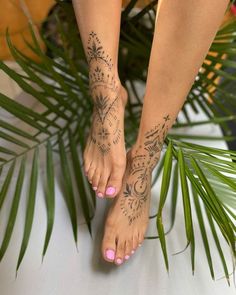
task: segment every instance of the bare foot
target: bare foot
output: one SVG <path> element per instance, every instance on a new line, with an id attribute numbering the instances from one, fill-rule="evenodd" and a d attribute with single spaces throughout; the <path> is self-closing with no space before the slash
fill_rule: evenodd
<path id="1" fill-rule="evenodd" d="M 115 197 L 120 190 L 123 176 L 126 164 L 126 156 L 124 134 L 124 112 L 127 99 L 127 93 L 125 89 L 118 80 L 114 80 L 112 76 L 111 81 L 104 83 L 91 83 L 91 94 L 94 104 L 94 108 L 92 121 L 92 125 L 84 153 L 85 171 L 90 182 L 98 197 Z M 94 75 L 102 75 L 101 69 L 98 66 L 94 71 Z"/>
<path id="2" fill-rule="evenodd" d="M 152 171 L 159 159 L 161 150 L 166 133 L 169 117 L 167 116 L 164 121 L 148 131 L 144 133 L 144 136 L 138 137 L 142 139 L 142 143 L 138 142 L 127 154 L 127 163 L 122 185 L 122 189 L 116 198 L 112 203 L 108 213 L 107 219 L 105 225 L 104 235 L 102 245 L 102 253 L 105 260 L 120 265 L 132 255 L 139 245 L 143 242 L 149 219 L 149 212 L 151 192 L 151 179 Z"/>
<path id="3" fill-rule="evenodd" d="M 119 192 L 126 164 L 126 156 L 124 134 L 124 112 L 127 99 L 127 92 L 120 82 L 117 71 L 117 63 L 113 64 L 114 62 L 104 48 L 96 33 L 93 30 L 89 35 L 87 47 L 87 57 L 89 65 L 89 77 L 90 93 L 94 103 L 94 107 L 92 119 L 92 124 L 84 153 L 84 164 L 85 172 L 98 197 L 114 197 Z"/>

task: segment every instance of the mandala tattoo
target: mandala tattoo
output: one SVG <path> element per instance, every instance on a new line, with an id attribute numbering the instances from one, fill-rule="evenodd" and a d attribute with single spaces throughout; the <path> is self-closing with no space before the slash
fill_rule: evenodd
<path id="1" fill-rule="evenodd" d="M 163 144 L 165 138 L 169 127 L 170 116 L 168 115 L 163 118 L 163 123 L 158 124 L 152 129 L 145 134 L 145 139 L 143 145 L 138 148 L 134 156 L 131 160 L 129 164 L 129 174 L 133 180 L 132 182 L 126 184 L 123 193 L 124 196 L 121 201 L 121 208 L 124 215 L 127 216 L 130 225 L 138 218 L 142 215 L 144 207 L 148 199 L 148 195 L 150 190 L 151 183 L 150 182 L 151 177 L 150 176 L 151 173 L 159 159 L 160 154 Z"/>
<path id="2" fill-rule="evenodd" d="M 112 60 L 106 52 L 101 42 L 96 33 L 93 30 L 89 35 L 87 46 L 87 58 L 89 66 L 89 73 L 90 93 L 94 101 L 93 124 L 93 129 L 89 136 L 91 143 L 96 145 L 103 156 L 108 154 L 112 146 L 118 144 L 122 135 L 122 131 L 120 127 L 121 123 L 117 116 L 118 111 L 121 103 L 118 96 L 118 92 L 119 90 L 117 81 L 113 73 L 113 65 Z"/>

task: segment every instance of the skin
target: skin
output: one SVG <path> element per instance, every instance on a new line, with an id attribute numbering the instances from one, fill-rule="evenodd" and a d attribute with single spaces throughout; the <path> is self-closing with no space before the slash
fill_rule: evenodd
<path id="1" fill-rule="evenodd" d="M 178 0 L 178 4 L 175 0 L 162 0 L 158 2 L 156 21 L 153 41 L 149 64 L 146 88 L 139 130 L 136 142 L 127 154 L 126 167 L 120 189 L 109 210 L 105 225 L 102 247 L 102 254 L 105 260 L 120 265 L 129 258 L 143 241 L 148 223 L 150 200 L 151 178 L 152 170 L 158 162 L 165 137 L 173 124 L 182 106 L 208 51 L 210 46 L 221 23 L 229 1 L 219 0 L 216 5 L 212 6 L 213 2 L 209 0 Z M 99 10 L 95 2 L 90 0 L 84 1 L 74 0 L 76 10 L 78 3 L 82 3 L 80 9 L 81 15 L 89 15 L 88 19 L 79 19 L 79 27 L 89 27 L 87 34 L 95 28 L 106 43 L 105 47 L 111 52 L 118 45 L 118 26 L 120 19 L 120 13 L 110 10 L 111 6 L 115 9 L 120 9 L 120 1 L 100 1 Z M 114 30 L 110 23 L 114 24 L 117 40 L 112 33 L 108 34 L 108 30 Z M 120 113 L 116 111 L 117 118 L 122 119 Z M 109 149 L 112 153 L 113 146 Z M 119 156 L 124 157 L 123 152 Z M 116 159 L 118 154 L 116 150 Z"/>
<path id="2" fill-rule="evenodd" d="M 90 92 L 94 105 L 91 128 L 84 153 L 84 164 L 85 172 L 98 197 L 115 197 L 120 190 L 125 169 L 126 163 L 126 156 L 124 134 L 124 111 L 127 99 L 127 92 L 120 82 L 117 69 L 118 55 L 118 43 L 120 31 L 121 1 L 99 1 L 99 12 L 98 9 L 98 1 L 73 1 L 73 4 L 84 49 L 87 59 L 89 67 L 89 72 Z M 112 27 L 110 24 L 112 19 Z"/>

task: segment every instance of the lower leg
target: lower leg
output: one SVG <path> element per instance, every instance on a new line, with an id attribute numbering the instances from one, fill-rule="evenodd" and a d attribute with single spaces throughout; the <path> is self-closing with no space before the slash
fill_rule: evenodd
<path id="1" fill-rule="evenodd" d="M 208 0 L 193 0 L 195 1 L 180 0 L 177 2 L 173 0 L 159 0 L 156 21 L 156 25 L 151 53 L 149 65 L 147 81 L 142 114 L 137 144 L 143 141 L 143 135 L 151 129 L 163 121 L 163 117 L 168 115 L 168 130 L 174 122 L 179 111 L 182 106 L 191 87 L 221 23 L 229 1 L 223 0 L 218 1 L 217 7 L 212 8 L 212 1 Z"/>
<path id="2" fill-rule="evenodd" d="M 73 4 L 84 48 L 89 66 L 89 80 L 91 96 L 94 102 L 94 109 L 92 119 L 92 125 L 84 153 L 85 170 L 88 178 L 94 189 L 99 197 L 107 196 L 114 197 L 120 189 L 122 179 L 125 167 L 125 160 L 124 125 L 124 109 L 127 95 L 125 90 L 122 86 L 119 79 L 117 67 L 118 51 L 118 43 L 120 31 L 121 0 L 110 1 L 106 0 L 97 1 L 93 0 L 79 1 L 81 0 L 73 0 Z"/>
<path id="3" fill-rule="evenodd" d="M 154 36 L 149 65 L 145 96 L 137 141 L 127 155 L 127 168 L 123 179 L 122 190 L 113 203 L 108 214 L 102 247 L 102 252 L 106 260 L 120 264 L 132 253 L 143 240 L 149 217 L 151 178 L 152 171 L 158 161 L 166 134 L 173 123 L 187 95 L 224 16 L 228 1 L 224 0 L 219 0 L 217 6 L 212 9 L 212 0 L 179 0 L 177 4 L 176 0 L 159 0 Z"/>

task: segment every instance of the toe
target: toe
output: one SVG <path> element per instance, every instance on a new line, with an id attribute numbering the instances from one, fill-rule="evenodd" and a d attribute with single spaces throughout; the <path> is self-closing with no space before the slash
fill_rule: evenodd
<path id="1" fill-rule="evenodd" d="M 94 173 L 96 169 L 93 164 L 91 164 L 88 171 L 87 176 L 88 180 L 90 183 L 91 184 L 92 184 L 92 180 L 93 180 Z"/>
<path id="2" fill-rule="evenodd" d="M 111 174 L 108 182 L 106 187 L 106 191 L 105 193 L 107 197 L 114 197 L 117 195 L 121 188 L 122 180 L 124 172 L 124 168 L 116 168 L 114 167 Z"/>
<path id="3" fill-rule="evenodd" d="M 115 262 L 114 260 L 115 264 L 120 265 L 124 262 L 125 250 L 125 242 L 119 239 L 118 239 L 116 251 Z"/>
<path id="4" fill-rule="evenodd" d="M 133 251 L 136 251 L 138 247 L 139 243 L 138 234 L 134 234 L 133 239 Z"/>
<path id="5" fill-rule="evenodd" d="M 95 192 L 98 188 L 98 184 L 100 179 L 100 171 L 97 169 L 96 169 L 93 176 L 92 181 L 92 187 Z"/>
<path id="6" fill-rule="evenodd" d="M 107 183 L 107 182 L 109 175 L 107 172 L 105 172 L 102 174 L 97 187 L 97 196 L 100 197 L 104 197 L 105 195 L 105 190 Z"/>
<path id="7" fill-rule="evenodd" d="M 84 171 L 86 176 L 88 176 L 88 172 L 90 167 L 91 161 L 86 158 L 84 158 Z"/>
<path id="8" fill-rule="evenodd" d="M 112 235 L 112 234 L 108 232 L 104 234 L 104 236 L 102 244 L 102 254 L 104 259 L 109 262 L 113 262 L 115 258 L 116 248 L 116 244 L 115 235 Z"/>
<path id="9" fill-rule="evenodd" d="M 83 163 L 85 174 L 87 174 L 89 170 L 90 165 L 92 161 L 92 158 L 90 157 L 89 156 L 87 145 L 83 153 Z"/>
<path id="10" fill-rule="evenodd" d="M 142 245 L 144 238 L 144 234 L 143 233 L 139 233 L 138 238 L 138 246 L 140 247 Z"/>
<path id="11" fill-rule="evenodd" d="M 124 258 L 125 260 L 129 259 L 132 254 L 133 246 L 133 241 L 130 239 L 129 238 L 126 242 L 125 247 L 125 254 Z"/>

